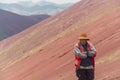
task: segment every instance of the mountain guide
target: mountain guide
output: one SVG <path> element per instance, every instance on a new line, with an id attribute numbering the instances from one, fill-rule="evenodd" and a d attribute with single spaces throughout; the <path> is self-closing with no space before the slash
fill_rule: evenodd
<path id="1" fill-rule="evenodd" d="M 95 63 L 94 59 L 96 55 L 96 50 L 94 46 L 92 45 L 93 44 L 88 41 L 90 40 L 87 36 L 87 34 L 81 34 L 79 38 L 78 37 L 79 42 L 77 44 L 76 43 L 74 47 L 75 55 L 75 63 L 76 71 L 76 75 L 78 78 L 78 80 L 94 80 L 94 75 Z"/>

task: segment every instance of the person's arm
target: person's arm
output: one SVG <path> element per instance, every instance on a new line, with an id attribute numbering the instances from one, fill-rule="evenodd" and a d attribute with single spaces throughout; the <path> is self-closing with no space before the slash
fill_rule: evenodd
<path id="1" fill-rule="evenodd" d="M 93 57 L 97 56 L 96 55 L 96 50 L 94 46 L 92 44 L 91 48 L 91 52 L 90 50 L 88 56 Z"/>
<path id="2" fill-rule="evenodd" d="M 75 54 L 82 58 L 86 58 L 87 56 L 87 55 L 82 53 L 79 49 L 77 45 L 76 46 L 75 44 L 74 49 Z"/>
<path id="3" fill-rule="evenodd" d="M 75 57 L 75 62 L 76 70 L 79 69 L 80 61 L 82 59 L 86 58 L 88 56 L 85 54 L 81 53 L 81 51 L 79 49 L 77 43 L 74 47 Z"/>

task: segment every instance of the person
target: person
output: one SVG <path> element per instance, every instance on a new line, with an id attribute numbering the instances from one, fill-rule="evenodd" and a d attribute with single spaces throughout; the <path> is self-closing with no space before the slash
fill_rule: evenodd
<path id="1" fill-rule="evenodd" d="M 78 37 L 79 42 L 77 44 L 76 43 L 74 47 L 75 57 L 75 63 L 76 71 L 76 75 L 78 78 L 78 80 L 94 80 L 94 74 L 95 66 L 95 62 L 94 58 L 96 57 L 96 50 L 92 43 L 90 43 L 90 41 L 88 40 L 90 40 L 87 36 L 87 34 L 81 34 L 79 38 Z"/>

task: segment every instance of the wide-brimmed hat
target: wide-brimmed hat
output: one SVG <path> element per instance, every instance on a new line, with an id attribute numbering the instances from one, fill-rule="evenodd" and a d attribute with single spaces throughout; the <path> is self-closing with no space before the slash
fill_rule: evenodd
<path id="1" fill-rule="evenodd" d="M 82 33 L 78 39 L 81 40 L 90 40 L 87 35 L 85 32 L 83 35 Z"/>

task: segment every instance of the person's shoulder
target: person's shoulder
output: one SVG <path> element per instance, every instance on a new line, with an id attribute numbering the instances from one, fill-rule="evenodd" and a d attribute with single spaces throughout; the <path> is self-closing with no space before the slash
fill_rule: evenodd
<path id="1" fill-rule="evenodd" d="M 77 44 L 76 42 L 74 46 L 77 46 L 78 48 L 79 44 L 77 41 Z"/>
<path id="2" fill-rule="evenodd" d="M 93 46 L 92 42 L 88 41 L 88 44 L 91 46 Z"/>

